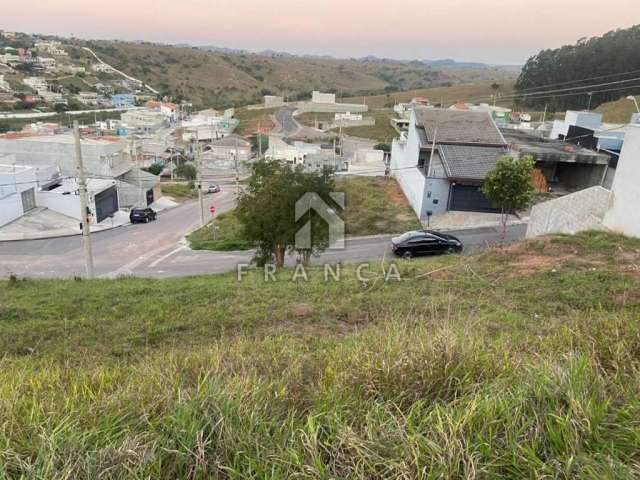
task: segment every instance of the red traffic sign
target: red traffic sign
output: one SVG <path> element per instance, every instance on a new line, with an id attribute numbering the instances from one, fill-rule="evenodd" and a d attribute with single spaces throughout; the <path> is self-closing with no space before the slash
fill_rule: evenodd
<path id="1" fill-rule="evenodd" d="M 212 205 L 213 206 L 210 206 L 209 210 L 212 215 L 214 215 L 216 212 L 216 207 Z"/>

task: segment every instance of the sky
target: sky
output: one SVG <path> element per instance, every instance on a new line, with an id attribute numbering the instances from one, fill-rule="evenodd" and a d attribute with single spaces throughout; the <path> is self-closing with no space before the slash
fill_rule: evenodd
<path id="1" fill-rule="evenodd" d="M 439 59 L 443 58 L 501 64 L 522 64 L 532 55 L 543 49 L 575 43 L 579 38 L 597 36 L 614 29 L 640 24 L 640 0 L 485 0 L 259 0 L 111 0 L 104 2 L 81 0 L 31 0 L 26 10 L 24 2 L 13 0 L 0 0 L 0 28 L 5 30 L 99 39 L 144 40 L 153 42 L 210 45 L 254 51 L 269 49 L 297 54 L 325 54 L 343 58 L 371 55 L 399 59 Z"/>

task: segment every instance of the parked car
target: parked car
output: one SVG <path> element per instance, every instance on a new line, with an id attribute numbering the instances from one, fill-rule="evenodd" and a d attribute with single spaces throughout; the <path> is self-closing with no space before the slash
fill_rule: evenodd
<path id="1" fill-rule="evenodd" d="M 135 208 L 131 210 L 129 218 L 132 223 L 147 223 L 150 221 L 156 220 L 157 214 L 153 209 L 149 208 Z"/>
<path id="2" fill-rule="evenodd" d="M 209 185 L 207 189 L 207 193 L 217 193 L 221 191 L 219 185 Z"/>
<path id="3" fill-rule="evenodd" d="M 463 243 L 455 236 L 434 231 L 428 230 L 411 231 L 392 239 L 392 250 L 394 254 L 400 257 L 409 258 L 422 255 L 435 255 L 449 253 L 460 253 L 463 249 Z"/>

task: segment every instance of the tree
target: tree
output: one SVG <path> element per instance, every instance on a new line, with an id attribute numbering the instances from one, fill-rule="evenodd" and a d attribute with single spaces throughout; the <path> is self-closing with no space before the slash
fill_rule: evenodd
<path id="1" fill-rule="evenodd" d="M 196 179 L 197 175 L 196 169 L 193 165 L 189 164 L 183 164 L 178 166 L 175 170 L 175 175 L 181 178 L 192 181 Z"/>
<path id="2" fill-rule="evenodd" d="M 495 168 L 486 176 L 482 190 L 495 207 L 500 209 L 503 228 L 503 238 L 506 233 L 507 215 L 527 206 L 531 200 L 534 189 L 532 178 L 534 163 L 532 157 L 526 156 L 518 159 L 504 155 L 497 163 Z"/>
<path id="3" fill-rule="evenodd" d="M 162 165 L 155 163 L 144 169 L 142 169 L 154 175 L 160 175 L 163 169 Z"/>
<path id="4" fill-rule="evenodd" d="M 305 264 L 309 262 L 311 255 L 316 255 L 328 247 L 328 227 L 316 212 L 310 209 L 298 223 L 295 219 L 295 204 L 308 192 L 318 194 L 327 204 L 331 204 L 329 194 L 334 188 L 333 173 L 329 170 L 318 172 L 304 172 L 301 166 L 295 168 L 276 160 L 260 160 L 251 165 L 251 173 L 246 191 L 240 198 L 237 209 L 237 216 L 243 228 L 243 237 L 257 245 L 257 252 L 254 259 L 259 266 L 273 261 L 279 267 L 283 267 L 286 253 L 297 251 Z M 297 249 L 295 243 L 296 232 L 307 222 L 311 223 L 311 248 Z"/>
<path id="5" fill-rule="evenodd" d="M 389 152 L 391 151 L 391 145 L 388 143 L 379 143 L 374 146 L 374 149 L 379 150 L 381 150 L 388 153 Z"/>

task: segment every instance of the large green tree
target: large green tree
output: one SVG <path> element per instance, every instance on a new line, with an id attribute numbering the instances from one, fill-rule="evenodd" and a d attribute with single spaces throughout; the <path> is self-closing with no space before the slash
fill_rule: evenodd
<path id="1" fill-rule="evenodd" d="M 585 109 L 590 104 L 592 109 L 603 103 L 638 93 L 636 78 L 640 69 L 640 24 L 631 28 L 612 31 L 600 37 L 579 39 L 576 44 L 564 46 L 560 48 L 543 50 L 529 59 L 524 66 L 515 86 L 518 97 L 515 102 L 524 106 L 543 108 L 546 103 L 555 111 L 570 109 Z"/>
<path id="2" fill-rule="evenodd" d="M 243 227 L 243 237 L 257 245 L 256 262 L 260 265 L 273 262 L 279 267 L 283 266 L 287 252 L 297 251 L 303 262 L 308 263 L 312 255 L 319 253 L 328 247 L 328 227 L 315 209 L 310 209 L 297 222 L 295 216 L 295 204 L 308 193 L 315 193 L 328 205 L 332 204 L 330 196 L 335 186 L 334 178 L 330 169 L 319 172 L 304 172 L 301 166 L 293 167 L 277 160 L 261 160 L 253 163 L 247 188 L 240 198 L 237 209 L 237 216 Z M 309 222 L 312 234 L 310 248 L 296 248 L 296 233 Z"/>
<path id="3" fill-rule="evenodd" d="M 482 190 L 495 207 L 500 209 L 503 228 L 503 236 L 505 235 L 508 215 L 520 209 L 524 208 L 530 203 L 534 189 L 532 177 L 534 162 L 532 158 L 528 156 L 517 158 L 504 156 L 497 163 L 495 168 L 486 176 Z"/>

